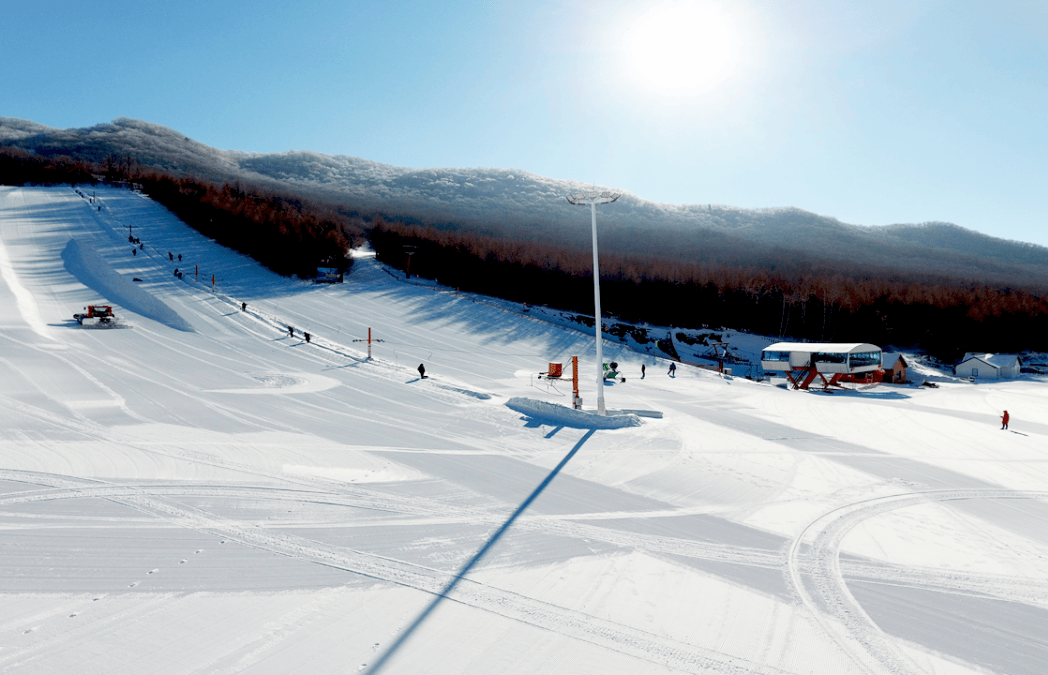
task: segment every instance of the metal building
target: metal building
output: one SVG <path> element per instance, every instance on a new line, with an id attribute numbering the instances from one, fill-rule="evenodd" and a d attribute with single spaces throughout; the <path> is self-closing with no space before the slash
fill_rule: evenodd
<path id="1" fill-rule="evenodd" d="M 823 388 L 838 384 L 842 379 L 855 381 L 868 373 L 871 378 L 881 367 L 882 350 L 875 345 L 867 343 L 775 343 L 764 349 L 761 358 L 762 368 L 766 371 L 784 373 L 795 389 L 807 389 L 817 378 L 821 378 Z"/>

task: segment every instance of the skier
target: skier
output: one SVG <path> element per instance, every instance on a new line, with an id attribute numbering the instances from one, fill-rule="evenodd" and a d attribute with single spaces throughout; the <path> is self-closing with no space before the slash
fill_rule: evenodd
<path id="1" fill-rule="evenodd" d="M 1002 421 L 1002 430 L 1007 430 L 1009 422 L 1010 417 L 1008 412 L 1006 409 L 1001 417 Z"/>
<path id="2" fill-rule="evenodd" d="M 676 366 L 675 363 L 671 362 L 668 373 L 670 377 L 675 377 Z"/>
<path id="3" fill-rule="evenodd" d="M 420 375 L 420 379 L 426 379 L 425 370 L 424 364 L 420 364 L 418 367 L 418 371 Z"/>
<path id="4" fill-rule="evenodd" d="M 310 333 L 306 332 L 304 334 L 304 338 L 306 343 L 310 343 L 311 337 Z"/>
<path id="5" fill-rule="evenodd" d="M 643 379 L 645 378 L 645 366 L 646 365 L 642 364 L 641 369 L 641 374 L 642 372 L 641 379 Z"/>
<path id="6" fill-rule="evenodd" d="M 182 260 L 182 255 L 180 254 L 178 254 L 178 261 L 181 262 Z"/>
<path id="7" fill-rule="evenodd" d="M 241 310 L 242 312 L 246 311 L 246 302 L 242 302 Z"/>
<path id="8" fill-rule="evenodd" d="M 288 331 L 289 337 L 293 337 L 294 335 L 294 331 L 293 327 L 289 326 L 288 327 Z"/>

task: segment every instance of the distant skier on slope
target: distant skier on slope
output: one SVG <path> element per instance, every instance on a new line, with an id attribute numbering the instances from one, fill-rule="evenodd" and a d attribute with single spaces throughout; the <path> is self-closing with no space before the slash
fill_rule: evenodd
<path id="1" fill-rule="evenodd" d="M 641 379 L 644 379 L 645 377 L 645 364 L 642 364 L 641 367 Z"/>
<path id="2" fill-rule="evenodd" d="M 424 364 L 420 364 L 418 367 L 418 371 L 420 375 L 420 379 L 426 379 L 425 370 Z"/>
<path id="3" fill-rule="evenodd" d="M 675 363 L 671 362 L 668 373 L 670 377 L 675 377 L 676 366 Z"/>
<path id="4" fill-rule="evenodd" d="M 1006 409 L 1001 417 L 1002 421 L 1002 425 L 1001 429 L 1007 431 L 1010 418 L 1009 414 Z"/>

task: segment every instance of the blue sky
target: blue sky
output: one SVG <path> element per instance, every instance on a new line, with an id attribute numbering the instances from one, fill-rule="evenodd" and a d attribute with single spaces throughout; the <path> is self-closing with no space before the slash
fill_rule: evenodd
<path id="1" fill-rule="evenodd" d="M 1048 204 L 1048 4 L 1042 1 L 966 2 L 832 2 L 821 0 L 702 2 L 590 2 L 535 0 L 525 2 L 212 2 L 7 3 L 0 26 L 0 113 L 58 127 L 83 127 L 125 116 L 163 124 L 214 147 L 261 152 L 295 149 L 350 155 L 405 167 L 499 167 L 620 188 L 654 201 L 759 207 L 794 206 L 862 225 L 942 220 L 1004 238 L 1048 245 L 1045 209 Z"/>

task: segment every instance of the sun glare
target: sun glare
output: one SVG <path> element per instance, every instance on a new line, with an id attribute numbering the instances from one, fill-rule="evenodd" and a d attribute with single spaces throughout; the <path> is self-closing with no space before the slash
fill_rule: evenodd
<path id="1" fill-rule="evenodd" d="M 625 68 L 634 84 L 663 95 L 684 97 L 709 92 L 732 78 L 743 63 L 743 42 L 738 20 L 726 7 L 710 2 L 667 2 L 655 6 L 642 13 L 635 14 L 623 31 Z"/>

